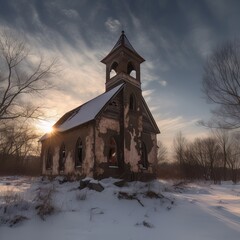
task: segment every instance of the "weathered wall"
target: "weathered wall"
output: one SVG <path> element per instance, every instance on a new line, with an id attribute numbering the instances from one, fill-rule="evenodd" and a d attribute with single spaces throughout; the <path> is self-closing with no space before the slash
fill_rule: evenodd
<path id="1" fill-rule="evenodd" d="M 157 144 L 157 139 L 156 134 L 152 133 L 143 133 L 142 136 L 142 138 L 144 142 L 146 145 L 147 150 L 148 154 L 148 160 L 149 164 L 148 171 L 150 173 L 154 173 L 155 171 L 154 167 L 155 169 L 157 158 L 157 153 L 158 149 Z"/>
<path id="2" fill-rule="evenodd" d="M 141 90 L 135 87 L 130 84 L 126 84 L 124 88 L 124 158 L 126 166 L 126 168 L 130 168 L 129 171 L 137 172 L 138 170 L 138 164 L 141 158 L 141 143 L 142 125 L 142 121 L 141 98 Z M 129 103 L 130 95 L 134 94 L 136 101 L 136 109 L 133 110 L 129 109 Z"/>
<path id="3" fill-rule="evenodd" d="M 140 176 L 154 173 L 154 168 L 157 157 L 157 144 L 156 135 L 143 107 L 141 99 L 141 89 L 126 82 L 124 89 L 116 96 L 111 101 L 99 115 L 96 120 L 72 130 L 62 133 L 54 133 L 51 138 L 44 140 L 42 146 L 43 174 L 57 175 L 60 174 L 59 169 L 59 155 L 60 147 L 64 142 L 66 150 L 66 158 L 64 174 L 76 174 L 82 176 L 107 177 L 109 176 L 118 177 L 135 174 Z M 113 168 L 109 167 L 108 160 L 110 137 L 114 137 L 117 145 L 118 167 Z M 80 136 L 83 143 L 83 163 L 81 167 L 75 168 L 75 154 L 76 142 Z M 47 150 L 49 146 L 53 146 L 53 166 L 51 170 L 46 170 L 45 166 Z M 145 142 L 148 158 L 149 166 L 146 170 L 141 166 L 142 148 L 142 142 Z M 136 109 L 129 109 L 130 94 L 134 94 L 136 101 Z"/>
<path id="4" fill-rule="evenodd" d="M 94 156 L 93 148 L 94 146 L 94 137 L 93 124 L 90 123 L 74 129 L 63 133 L 53 133 L 51 137 L 47 139 L 42 142 L 42 164 L 43 162 L 42 172 L 43 174 L 52 175 L 56 175 L 60 174 L 59 171 L 59 155 L 60 147 L 63 143 L 65 144 L 66 156 L 64 172 L 65 175 L 70 174 L 93 176 Z M 75 168 L 75 150 L 77 141 L 80 136 L 83 143 L 83 162 L 81 167 Z M 49 146 L 51 146 L 53 150 L 53 165 L 51 170 L 46 170 L 46 165 L 45 167 L 46 162 L 47 152 Z"/>
<path id="5" fill-rule="evenodd" d="M 120 125 L 119 120 L 109 118 L 101 116 L 96 122 L 96 132 L 95 139 L 96 143 L 95 146 L 96 162 L 95 169 L 95 173 L 97 176 L 102 175 L 106 175 L 105 172 L 108 172 L 108 167 L 109 169 L 108 162 L 108 154 L 109 148 L 108 144 L 110 140 L 111 136 L 112 137 L 116 140 L 118 157 L 119 157 L 121 149 L 119 148 L 120 136 Z"/>

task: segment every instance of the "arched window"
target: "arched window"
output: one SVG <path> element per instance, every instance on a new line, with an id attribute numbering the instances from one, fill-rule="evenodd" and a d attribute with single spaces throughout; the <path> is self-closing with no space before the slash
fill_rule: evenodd
<path id="1" fill-rule="evenodd" d="M 117 152 L 117 145 L 115 140 L 112 136 L 112 138 L 110 138 L 109 144 L 108 159 L 109 167 L 118 167 Z"/>
<path id="2" fill-rule="evenodd" d="M 145 144 L 146 143 L 142 142 L 142 150 L 141 163 L 143 168 L 147 169 L 149 164 L 148 161 L 147 149 Z"/>
<path id="3" fill-rule="evenodd" d="M 110 72 L 110 78 L 114 77 L 117 73 L 117 70 L 118 64 L 119 63 L 115 62 L 111 65 Z"/>
<path id="4" fill-rule="evenodd" d="M 134 78 L 136 78 L 136 70 L 134 66 L 131 62 L 129 62 L 127 68 L 127 74 L 133 77 Z"/>
<path id="5" fill-rule="evenodd" d="M 80 167 L 82 165 L 83 157 L 83 146 L 81 138 L 78 138 L 76 145 L 75 152 L 75 167 Z"/>
<path id="6" fill-rule="evenodd" d="M 52 169 L 53 160 L 53 156 L 52 149 L 50 146 L 47 151 L 46 158 L 46 170 L 48 170 Z"/>
<path id="7" fill-rule="evenodd" d="M 66 158 L 66 152 L 65 145 L 63 142 L 60 148 L 59 157 L 59 171 L 64 171 L 65 162 Z"/>
<path id="8" fill-rule="evenodd" d="M 129 108 L 130 110 L 134 110 L 135 112 L 136 108 L 136 100 L 134 95 L 132 94 L 130 95 L 129 104 Z"/>

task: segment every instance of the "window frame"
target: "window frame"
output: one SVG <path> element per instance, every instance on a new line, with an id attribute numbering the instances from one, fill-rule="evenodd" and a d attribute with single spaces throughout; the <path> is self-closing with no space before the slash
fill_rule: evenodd
<path id="1" fill-rule="evenodd" d="M 62 143 L 60 147 L 59 154 L 59 172 L 61 172 L 65 170 L 66 153 L 66 147 L 64 143 Z"/>
<path id="2" fill-rule="evenodd" d="M 136 79 L 137 75 L 137 72 L 134 64 L 130 61 L 129 61 L 127 65 L 127 74 L 133 78 Z"/>
<path id="3" fill-rule="evenodd" d="M 45 165 L 45 169 L 48 170 L 52 170 L 53 166 L 53 153 L 52 148 L 50 145 L 47 149 L 46 154 Z"/>
<path id="4" fill-rule="evenodd" d="M 134 94 L 132 92 L 129 97 L 129 110 L 132 111 L 136 111 L 137 107 L 136 98 Z"/>
<path id="5" fill-rule="evenodd" d="M 119 168 L 118 153 L 118 148 L 116 140 L 113 136 L 109 138 L 108 145 L 108 152 L 107 159 L 109 168 Z M 114 161 L 112 161 L 109 159 L 113 159 L 114 157 Z"/>
<path id="6" fill-rule="evenodd" d="M 148 157 L 147 151 L 147 147 L 145 143 L 142 141 L 141 150 L 142 151 L 141 154 L 141 162 L 140 162 L 141 164 L 141 168 L 145 170 L 147 170 L 149 166 Z"/>
<path id="7" fill-rule="evenodd" d="M 117 71 L 118 66 L 118 62 L 114 61 L 111 65 L 109 72 L 109 77 L 110 79 L 116 76 L 118 72 Z"/>
<path id="8" fill-rule="evenodd" d="M 83 142 L 81 137 L 80 136 L 77 140 L 75 147 L 75 168 L 79 168 L 82 167 L 83 161 Z"/>

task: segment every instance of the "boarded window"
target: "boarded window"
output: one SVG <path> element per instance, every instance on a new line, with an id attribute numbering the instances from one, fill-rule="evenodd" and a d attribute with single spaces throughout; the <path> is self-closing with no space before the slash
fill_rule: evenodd
<path id="1" fill-rule="evenodd" d="M 118 167 L 117 152 L 117 147 L 115 139 L 113 137 L 110 139 L 109 146 L 108 159 L 109 167 Z"/>
<path id="2" fill-rule="evenodd" d="M 63 142 L 60 148 L 59 157 L 59 171 L 64 171 L 65 162 L 66 158 L 66 152 L 65 145 Z"/>
<path id="3" fill-rule="evenodd" d="M 52 149 L 50 146 L 47 151 L 46 158 L 46 170 L 48 170 L 52 169 L 53 161 L 53 156 Z"/>
<path id="4" fill-rule="evenodd" d="M 80 167 L 82 165 L 83 159 L 83 146 L 81 138 L 78 138 L 76 145 L 75 154 L 75 167 Z"/>

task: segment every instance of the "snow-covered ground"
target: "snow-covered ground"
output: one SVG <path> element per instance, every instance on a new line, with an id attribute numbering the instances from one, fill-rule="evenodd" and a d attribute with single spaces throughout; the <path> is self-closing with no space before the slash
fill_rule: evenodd
<path id="1" fill-rule="evenodd" d="M 240 240 L 240 184 L 234 185 L 230 182 L 224 182 L 220 185 L 214 185 L 209 182 L 181 183 L 170 181 L 155 181 L 148 183 L 134 182 L 128 183 L 128 186 L 118 187 L 113 184 L 118 180 L 110 178 L 99 181 L 104 188 L 101 193 L 87 188 L 79 190 L 79 182 L 68 182 L 60 184 L 58 180 L 50 181 L 39 178 L 13 177 L 0 178 L 0 240 L 26 240 L 30 239 L 39 240 L 65 240 L 86 239 L 93 240 L 98 239 L 131 240 L 140 239 L 185 240 L 214 240 Z M 41 214 L 43 221 L 38 214 L 41 204 L 50 205 L 49 211 L 54 210 L 50 216 Z M 14 223 L 25 217 L 28 219 Z"/>

